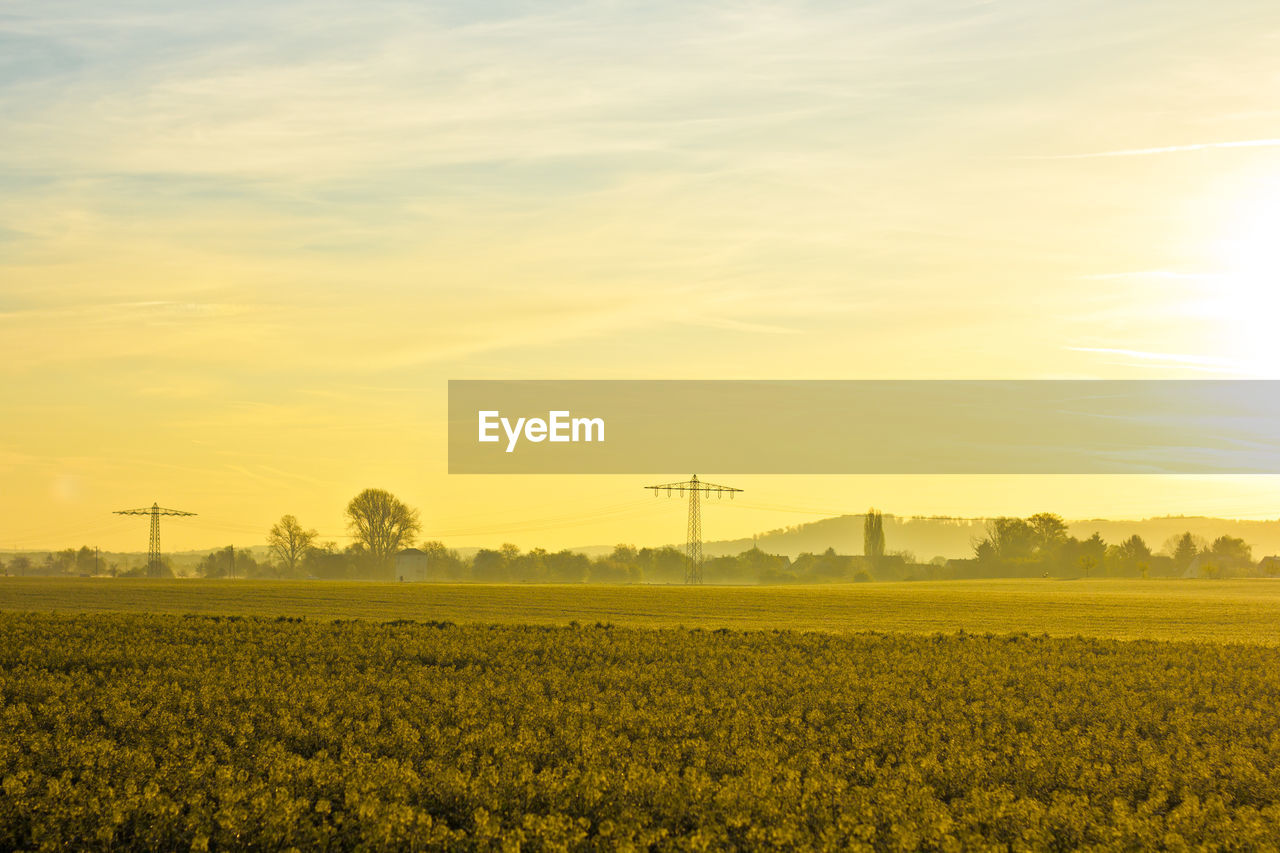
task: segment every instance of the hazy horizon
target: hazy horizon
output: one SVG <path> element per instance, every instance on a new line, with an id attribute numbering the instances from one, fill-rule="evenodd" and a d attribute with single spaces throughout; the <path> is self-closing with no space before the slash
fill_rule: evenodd
<path id="1" fill-rule="evenodd" d="M 1254 548 L 1258 558 L 1280 550 L 1280 518 L 1248 519 L 1193 515 L 1164 515 L 1138 518 L 1064 518 L 1069 533 L 1083 539 L 1101 530 L 1104 539 L 1113 545 L 1133 534 L 1141 535 L 1154 552 L 1162 553 L 1172 533 L 1190 532 L 1208 542 L 1221 535 L 1238 535 Z M 863 512 L 829 515 L 736 536 L 707 535 L 703 545 L 709 555 L 736 554 L 756 544 L 768 552 L 794 557 L 803 552 L 817 553 L 831 547 L 844 554 L 861 554 Z M 972 556 L 974 536 L 980 536 L 993 516 L 947 516 L 883 513 L 889 525 L 888 550 L 912 552 L 922 563 L 936 557 L 963 558 Z M 620 544 L 639 548 L 675 547 L 683 552 L 686 542 L 678 537 L 654 540 L 580 541 L 568 545 L 544 542 L 532 537 L 524 541 L 494 538 L 473 544 L 442 543 L 468 556 L 481 548 L 495 549 L 510 542 L 525 551 L 537 548 L 574 551 L 593 555 L 604 554 Z M 166 553 L 188 556 L 223 550 L 228 545 L 269 553 L 265 534 L 259 540 L 232 535 L 220 542 L 177 548 L 163 547 Z M 52 552 L 94 544 L 87 541 L 23 548 L 0 545 L 0 554 Z M 146 556 L 145 543 L 136 543 L 102 549 L 104 553 Z M 334 541 L 341 549 L 351 538 L 319 534 L 315 543 Z M 414 545 L 439 539 L 426 532 L 413 541 Z M 929 547 L 928 543 L 938 543 L 940 532 L 950 547 Z M 965 531 L 965 536 L 945 536 L 948 528 Z M 146 518 L 137 523 L 145 532 Z M 1264 526 L 1275 525 L 1274 533 Z"/>

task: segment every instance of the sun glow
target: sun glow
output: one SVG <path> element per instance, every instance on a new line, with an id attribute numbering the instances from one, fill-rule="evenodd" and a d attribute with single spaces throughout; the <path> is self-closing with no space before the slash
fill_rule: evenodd
<path id="1" fill-rule="evenodd" d="M 1218 270 L 1211 280 L 1212 291 L 1208 295 L 1231 355 L 1238 360 L 1241 370 L 1252 375 L 1280 378 L 1280 218 L 1280 180 L 1275 180 L 1253 192 L 1238 206 L 1239 213 L 1228 219 L 1215 248 Z"/>

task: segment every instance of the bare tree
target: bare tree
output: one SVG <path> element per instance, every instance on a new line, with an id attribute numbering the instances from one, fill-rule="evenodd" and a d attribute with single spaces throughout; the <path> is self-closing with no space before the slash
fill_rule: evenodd
<path id="1" fill-rule="evenodd" d="M 388 564 L 391 558 L 402 548 L 412 543 L 420 528 L 418 511 L 409 507 L 387 491 L 379 489 L 366 489 L 352 499 L 347 508 L 348 524 L 358 543 L 362 545 L 373 560 L 380 565 Z"/>
<path id="2" fill-rule="evenodd" d="M 267 538 L 267 543 L 271 552 L 288 570 L 290 574 L 295 573 L 304 556 L 319 533 L 315 530 L 304 530 L 295 516 L 286 514 L 271 529 Z"/>

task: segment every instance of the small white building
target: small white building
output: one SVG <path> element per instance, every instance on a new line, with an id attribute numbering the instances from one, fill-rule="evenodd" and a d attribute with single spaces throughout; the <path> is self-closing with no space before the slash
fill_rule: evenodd
<path id="1" fill-rule="evenodd" d="M 399 552 L 396 556 L 395 565 L 395 572 L 397 580 L 408 582 L 423 582 L 427 580 L 428 564 L 428 556 L 426 552 L 416 548 L 409 548 Z"/>

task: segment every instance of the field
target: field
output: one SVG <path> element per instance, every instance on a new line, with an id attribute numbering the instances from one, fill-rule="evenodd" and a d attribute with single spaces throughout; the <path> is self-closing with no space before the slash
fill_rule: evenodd
<path id="1" fill-rule="evenodd" d="M 1009 581 L 801 588 L 576 587 L 7 579 L 0 589 L 0 849 L 652 850 L 1280 849 L 1280 732 L 1274 709 L 1280 692 L 1280 585 L 1266 582 Z"/>
<path id="2" fill-rule="evenodd" d="M 1273 709 L 1280 687 L 1280 651 L 1266 646 L 1033 637 L 838 635 L 813 633 L 302 622 L 217 617 L 0 615 L 0 688 L 6 737 L 0 744 L 0 848 L 9 849 L 740 849 L 1182 849 L 1199 845 L 1275 850 L 1280 819 L 1280 740 Z"/>
<path id="3" fill-rule="evenodd" d="M 1091 636 L 1118 639 L 1184 639 L 1274 644 L 1280 641 L 1280 582 L 1265 580 L 1003 580 L 775 587 L 736 587 L 424 584 L 201 580 L 38 579 L 0 578 L 0 611 L 115 612 L 275 616 L 472 623 L 565 625 L 572 621 L 635 627 L 686 627 L 925 633 L 957 631 Z"/>

